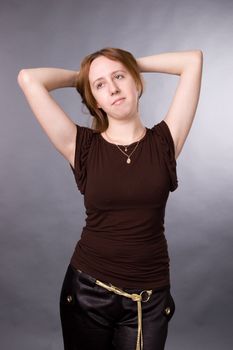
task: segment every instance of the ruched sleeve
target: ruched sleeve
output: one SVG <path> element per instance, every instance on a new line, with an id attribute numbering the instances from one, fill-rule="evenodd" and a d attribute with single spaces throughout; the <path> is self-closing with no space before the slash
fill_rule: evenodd
<path id="1" fill-rule="evenodd" d="M 173 192 L 178 186 L 177 169 L 177 165 L 175 157 L 175 148 L 172 136 L 169 128 L 167 124 L 163 119 L 161 122 L 152 127 L 152 130 L 155 134 L 161 147 L 160 147 L 163 154 L 163 157 L 170 176 L 170 191 Z"/>
<path id="2" fill-rule="evenodd" d="M 84 194 L 85 190 L 86 183 L 87 163 L 88 156 L 93 136 L 93 130 L 87 127 L 81 126 L 77 124 L 76 125 L 77 130 L 76 135 L 76 144 L 75 148 L 74 165 L 74 169 L 70 163 L 69 163 L 72 171 L 74 175 L 78 189 L 80 190 L 81 194 Z"/>

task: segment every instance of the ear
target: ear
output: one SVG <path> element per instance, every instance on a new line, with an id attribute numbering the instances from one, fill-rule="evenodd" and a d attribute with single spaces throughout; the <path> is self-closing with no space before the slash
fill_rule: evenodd
<path id="1" fill-rule="evenodd" d="M 98 102 L 95 100 L 95 108 L 101 109 L 99 108 L 101 108 Z"/>
<path id="2" fill-rule="evenodd" d="M 136 85 L 136 90 L 137 88 L 138 97 L 140 94 L 140 89 L 137 83 Z"/>
<path id="3" fill-rule="evenodd" d="M 101 108 L 101 107 L 95 98 L 95 107 L 99 109 Z"/>
<path id="4" fill-rule="evenodd" d="M 138 96 L 139 98 L 142 92 L 141 88 L 139 86 L 137 90 L 138 90 Z"/>

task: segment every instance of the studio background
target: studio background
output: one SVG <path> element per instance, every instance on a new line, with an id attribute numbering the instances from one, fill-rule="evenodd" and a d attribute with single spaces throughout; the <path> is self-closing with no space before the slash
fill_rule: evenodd
<path id="1" fill-rule="evenodd" d="M 232 43 L 233 21 L 233 1 L 150 0 L 102 1 L 0 0 L 0 39 L 1 43 L 0 86 L 1 125 L 0 132 L 0 222 L 1 228 L 0 243 L 0 321 L 0 337 L 1 349 L 63 350 L 59 312 L 59 294 L 66 269 L 85 221 L 83 197 L 78 190 L 68 162 L 57 152 L 32 113 L 17 83 L 17 75 L 21 68 L 44 67 L 56 67 L 79 70 L 79 64 L 84 56 L 105 46 L 120 47 L 131 52 L 137 57 L 174 51 L 202 49 L 204 57 L 202 83 L 199 103 L 193 125 L 177 162 L 179 188 L 169 196 L 166 210 L 165 225 L 171 262 L 172 293 L 176 303 L 176 312 L 170 324 L 166 350 L 181 350 L 232 349 L 232 321 L 233 307 L 232 258 L 233 194 L 232 129 L 233 125 L 232 106 L 233 48 Z M 180 77 L 172 75 L 145 72 L 146 90 L 140 101 L 141 118 L 145 126 L 150 127 L 164 119 L 172 100 Z M 75 123 L 90 127 L 90 119 L 75 89 L 65 88 L 51 93 Z"/>

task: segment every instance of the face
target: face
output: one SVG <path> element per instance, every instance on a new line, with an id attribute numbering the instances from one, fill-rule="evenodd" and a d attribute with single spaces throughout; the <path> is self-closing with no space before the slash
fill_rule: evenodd
<path id="1" fill-rule="evenodd" d="M 131 74 L 121 62 L 117 61 L 111 60 L 104 56 L 98 56 L 91 64 L 89 72 L 89 80 L 92 93 L 97 103 L 98 108 L 102 108 L 107 113 L 108 117 L 117 118 L 129 117 L 134 115 L 137 113 L 137 109 L 139 93 L 135 82 Z M 119 102 L 115 101 L 120 98 Z"/>

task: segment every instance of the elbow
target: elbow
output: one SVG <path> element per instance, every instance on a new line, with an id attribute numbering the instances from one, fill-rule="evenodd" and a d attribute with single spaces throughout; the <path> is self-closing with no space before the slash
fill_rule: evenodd
<path id="1" fill-rule="evenodd" d="M 203 67 L 203 52 L 200 50 L 198 50 L 197 57 L 198 55 L 197 61 L 198 59 L 198 66 L 200 71 L 202 71 Z"/>
<path id="2" fill-rule="evenodd" d="M 197 61 L 202 63 L 203 61 L 203 51 L 201 50 L 195 50 L 194 53 L 194 59 Z"/>
<path id="3" fill-rule="evenodd" d="M 192 51 L 192 56 L 191 54 L 190 59 L 188 63 L 189 69 L 190 67 L 194 68 L 195 67 L 199 69 L 201 66 L 202 68 L 203 62 L 203 52 L 200 50 L 196 50 Z"/>
<path id="4" fill-rule="evenodd" d="M 25 80 L 29 79 L 27 78 L 28 74 L 27 69 L 21 69 L 18 74 L 17 79 L 17 80 L 20 86 Z"/>
<path id="5" fill-rule="evenodd" d="M 29 82 L 30 80 L 30 76 L 29 69 L 21 69 L 18 74 L 17 79 L 17 81 L 20 87 L 25 84 Z"/>

